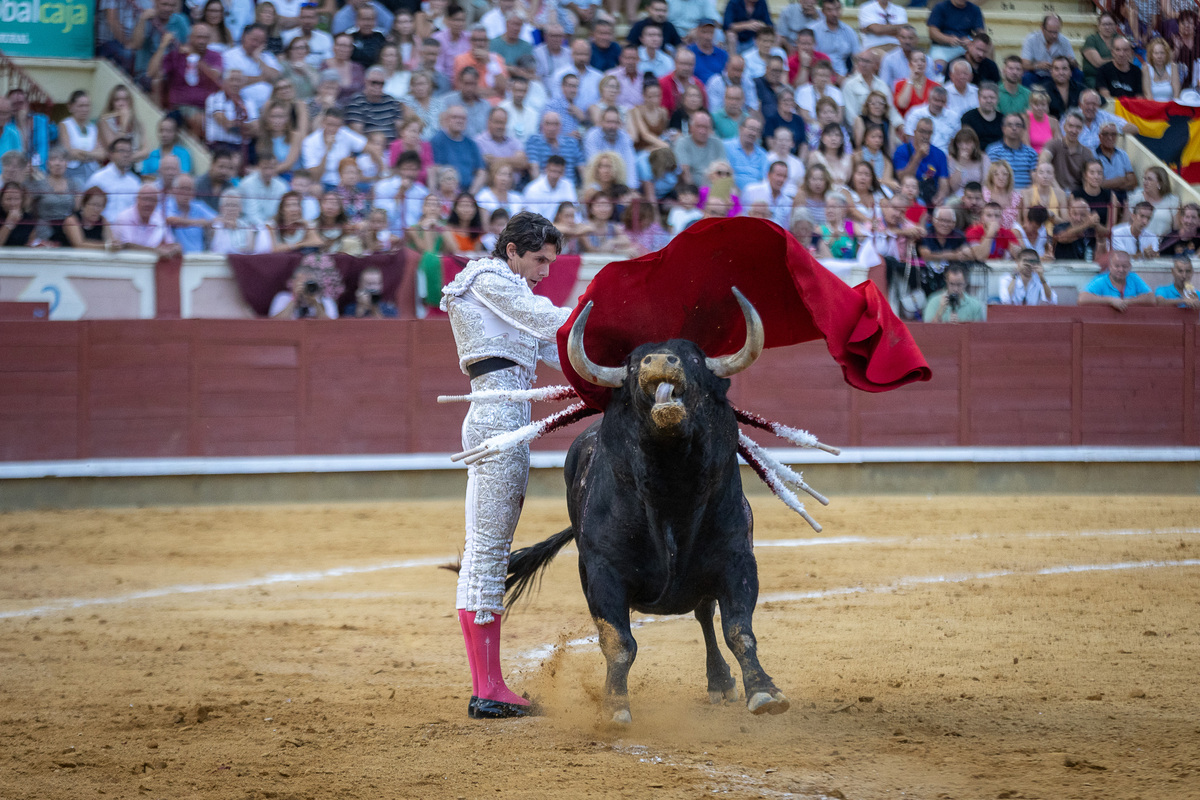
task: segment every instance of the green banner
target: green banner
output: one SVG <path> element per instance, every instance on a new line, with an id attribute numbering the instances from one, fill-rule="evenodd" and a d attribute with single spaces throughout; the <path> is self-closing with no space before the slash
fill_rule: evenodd
<path id="1" fill-rule="evenodd" d="M 95 19 L 95 0 L 0 0 L 0 50 L 11 56 L 33 56 L 75 58 L 93 58 Z"/>

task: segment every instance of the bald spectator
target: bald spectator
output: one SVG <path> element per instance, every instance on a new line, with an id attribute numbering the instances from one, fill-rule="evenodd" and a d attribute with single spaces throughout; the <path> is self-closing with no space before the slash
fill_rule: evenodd
<path id="1" fill-rule="evenodd" d="M 673 71 L 659 80 L 659 84 L 662 90 L 662 104 L 668 111 L 673 112 L 681 99 L 686 87 L 695 86 L 701 93 L 707 107 L 707 97 L 704 93 L 704 86 L 694 73 L 696 62 L 695 54 L 689 49 L 681 48 L 675 55 Z"/>
<path id="2" fill-rule="evenodd" d="M 504 0 L 514 6 L 514 10 L 508 12 L 504 17 L 504 25 L 503 32 L 498 36 L 491 38 L 489 45 L 491 52 L 499 56 L 510 70 L 523 57 L 528 55 L 532 61 L 534 48 L 531 40 L 525 38 L 525 31 L 529 26 L 525 23 L 523 18 L 515 9 L 515 0 Z M 526 77 L 536 78 L 536 68 Z"/>
<path id="3" fill-rule="evenodd" d="M 738 129 L 743 121 L 749 116 L 744 104 L 745 96 L 743 89 L 739 86 L 732 85 L 727 87 L 724 92 L 724 101 L 722 107 L 712 114 L 714 129 L 716 136 L 723 140 L 729 140 L 737 136 Z"/>
<path id="4" fill-rule="evenodd" d="M 166 223 L 159 201 L 159 193 L 153 185 L 145 184 L 137 191 L 134 202 L 129 206 L 112 218 L 113 236 L 115 242 L 119 242 L 122 249 L 127 249 L 154 252 L 163 257 L 172 257 L 180 254 L 180 250 Z"/>
<path id="5" fill-rule="evenodd" d="M 1118 312 L 1124 312 L 1130 305 L 1156 305 L 1155 296 L 1143 279 L 1131 270 L 1130 254 L 1125 250 L 1117 249 L 1114 240 L 1114 250 L 1110 253 L 1108 272 L 1093 279 L 1079 295 L 1078 305 L 1109 305 Z"/>
<path id="6" fill-rule="evenodd" d="M 688 134 L 680 137 L 675 141 L 673 148 L 678 166 L 681 172 L 680 182 L 687 184 L 699 184 L 704 180 L 711 162 L 726 159 L 724 144 L 714 135 L 712 117 L 707 111 L 701 109 L 693 113 L 689 125 Z"/>
<path id="7" fill-rule="evenodd" d="M 160 49 L 151 60 L 147 72 L 148 78 L 155 79 L 161 75 L 166 94 L 167 106 L 179 115 L 194 135 L 203 136 L 206 99 L 211 95 L 220 91 L 223 80 L 221 54 L 207 48 L 212 38 L 212 28 L 203 21 L 192 25 L 187 41 L 181 46 L 163 53 Z"/>
<path id="8" fill-rule="evenodd" d="M 750 185 L 763 180 L 766 175 L 769 164 L 767 153 L 760 143 L 762 135 L 762 124 L 757 117 L 746 117 L 739 125 L 737 140 L 725 142 L 726 157 L 733 169 L 735 181 L 740 191 Z"/>
<path id="9" fill-rule="evenodd" d="M 710 107 L 719 102 L 725 95 L 725 91 L 728 86 L 740 86 L 751 108 L 756 110 L 758 101 L 753 79 L 749 76 L 745 69 L 745 60 L 741 55 L 731 54 L 726 64 L 725 70 L 709 78 L 705 85 L 706 94 L 710 101 Z"/>
<path id="10" fill-rule="evenodd" d="M 872 92 L 879 92 L 889 99 L 892 97 L 892 87 L 886 84 L 879 76 L 880 55 L 874 50 L 864 50 L 855 56 L 855 71 L 844 80 L 840 88 L 844 103 L 846 119 L 853 121 L 861 115 L 863 106 L 868 95 Z M 904 122 L 893 104 L 889 103 L 889 116 L 891 125 L 895 127 Z"/>
<path id="11" fill-rule="evenodd" d="M 947 90 L 940 86 L 934 86 L 929 92 L 928 103 L 910 109 L 905 119 L 905 129 L 909 136 L 913 135 L 917 123 L 923 119 L 929 119 L 933 125 L 932 144 L 945 152 L 950 142 L 961 127 L 961 115 L 955 115 L 947 108 L 948 96 Z"/>
<path id="12" fill-rule="evenodd" d="M 206 237 L 217 214 L 205 204 L 196 201 L 195 182 L 191 176 L 186 174 L 178 176 L 166 197 L 163 214 L 173 237 L 180 247 L 183 253 L 203 252 L 206 247 Z"/>
<path id="13" fill-rule="evenodd" d="M 493 108 L 488 118 L 487 131 L 475 139 L 487 168 L 494 171 L 501 165 L 510 166 L 515 176 L 523 173 L 528 165 L 528 160 L 519 141 L 507 134 L 508 114 L 502 107 Z"/>
<path id="14" fill-rule="evenodd" d="M 1136 126 L 1100 108 L 1102 100 L 1098 92 L 1093 89 L 1084 89 L 1079 96 L 1079 108 L 1083 118 L 1084 128 L 1079 137 L 1082 144 L 1095 150 L 1099 149 L 1101 126 L 1111 122 L 1119 133 L 1132 134 L 1137 132 Z"/>
<path id="15" fill-rule="evenodd" d="M 542 118 L 539 132 L 532 135 L 526 140 L 525 151 L 529 161 L 529 172 L 535 178 L 541 174 L 550 158 L 556 156 L 563 159 L 568 179 L 574 182 L 574 177 L 582 158 L 582 149 L 579 139 L 562 135 L 562 121 L 557 113 L 547 112 Z"/>
<path id="16" fill-rule="evenodd" d="M 345 114 L 346 124 L 355 131 L 364 135 L 376 132 L 383 132 L 390 141 L 397 136 L 399 124 L 404 118 L 404 110 L 399 100 L 383 92 L 383 88 L 388 75 L 382 67 L 371 67 L 365 74 L 363 90 L 350 98 L 346 105 Z"/>
<path id="17" fill-rule="evenodd" d="M 550 82 L 549 88 L 552 93 L 561 93 L 562 77 L 568 74 L 574 74 L 580 78 L 580 89 L 577 103 L 583 108 L 587 108 L 599 100 L 599 83 L 603 76 L 601 72 L 590 66 L 591 47 L 587 40 L 577 39 L 570 44 L 571 64 L 557 70 Z"/>
<path id="18" fill-rule="evenodd" d="M 484 161 L 478 145 L 467 133 L 467 110 L 460 105 L 450 105 L 441 115 L 440 128 L 431 141 L 433 156 L 435 164 L 449 166 L 457 170 L 462 188 L 474 194 L 483 185 L 487 175 Z"/>
<path id="19" fill-rule="evenodd" d="M 600 125 L 589 130 L 583 141 L 583 159 L 585 163 L 590 162 L 593 157 L 602 152 L 612 152 L 619 156 L 625 164 L 627 173 L 623 181 L 629 186 L 640 186 L 636 172 L 636 158 L 632 139 L 622 126 L 620 112 L 614 107 L 608 107 L 602 112 Z"/>

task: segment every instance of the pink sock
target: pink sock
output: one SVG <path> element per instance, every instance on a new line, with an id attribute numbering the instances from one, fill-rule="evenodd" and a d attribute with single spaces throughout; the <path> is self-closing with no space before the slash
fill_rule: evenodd
<path id="1" fill-rule="evenodd" d="M 492 622 L 486 625 L 477 625 L 474 621 L 476 612 L 460 609 L 459 616 L 467 646 L 472 670 L 475 696 L 485 699 L 520 705 L 528 705 L 528 701 L 511 691 L 505 684 L 500 663 L 500 649 L 501 619 L 498 613 Z"/>

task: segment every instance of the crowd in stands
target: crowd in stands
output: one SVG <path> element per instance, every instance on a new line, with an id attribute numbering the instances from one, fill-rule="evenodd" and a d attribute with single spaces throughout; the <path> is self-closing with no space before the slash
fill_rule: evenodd
<path id="1" fill-rule="evenodd" d="M 566 235 L 565 253 L 639 254 L 657 249 L 696 220 L 741 215 L 770 219 L 789 230 L 818 257 L 852 259 L 868 244 L 885 260 L 914 317 L 970 316 L 950 301 L 972 264 L 999 258 L 1014 262 L 1004 299 L 1010 302 L 1056 302 L 1041 276 L 1040 263 L 1053 258 L 1097 261 L 1120 299 L 1126 291 L 1112 264 L 1162 255 L 1194 256 L 1200 241 L 1200 206 L 1181 204 L 1165 170 L 1155 166 L 1137 176 L 1117 137 L 1135 129 L 1104 107 L 1120 97 L 1171 99 L 1200 79 L 1197 13 L 1184 5 L 1131 2 L 1102 15 L 1079 53 L 1061 33 L 1062 20 L 1050 12 L 1016 54 L 997 62 L 981 9 L 969 0 L 942 0 L 930 10 L 924 37 L 891 0 L 872 0 L 858 9 L 857 26 L 845 22 L 840 0 L 797 0 L 773 17 L 765 0 L 730 0 L 721 12 L 710 0 L 587 0 L 345 0 L 260 0 L 100 0 L 97 51 L 120 67 L 166 111 L 151 131 L 138 123 L 130 90 L 120 85 L 103 99 L 74 91 L 58 124 L 31 109 L 20 88 L 0 99 L 0 244 L 219 253 L 287 252 L 368 254 L 407 247 L 422 258 L 486 251 L 512 214 L 528 208 L 553 220 Z M 180 131 L 204 140 L 213 155 L 207 171 L 195 170 Z"/>

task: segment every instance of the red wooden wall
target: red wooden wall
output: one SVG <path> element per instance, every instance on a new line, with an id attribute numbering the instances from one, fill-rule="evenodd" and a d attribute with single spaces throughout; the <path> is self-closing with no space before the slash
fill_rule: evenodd
<path id="1" fill-rule="evenodd" d="M 155 320 L 151 321 L 0 322 L 0 460 L 139 457 L 448 452 L 457 450 L 464 405 L 437 405 L 437 395 L 466 393 L 448 323 L 429 321 L 257 321 Z M 733 402 L 769 417 L 810 430 L 828 443 L 844 446 L 1030 445 L 1200 445 L 1196 422 L 1200 409 L 1195 316 L 1169 309 L 1137 309 L 1122 317 L 1107 309 L 995 309 L 986 325 L 914 325 L 913 333 L 934 370 L 934 380 L 880 395 L 850 390 L 821 342 L 766 353 L 754 367 L 734 379 Z M 581 425 L 537 442 L 539 449 L 565 449 Z M 561 374 L 543 367 L 542 384 L 561 382 Z M 537 406 L 534 413 L 547 413 L 558 406 Z"/>

